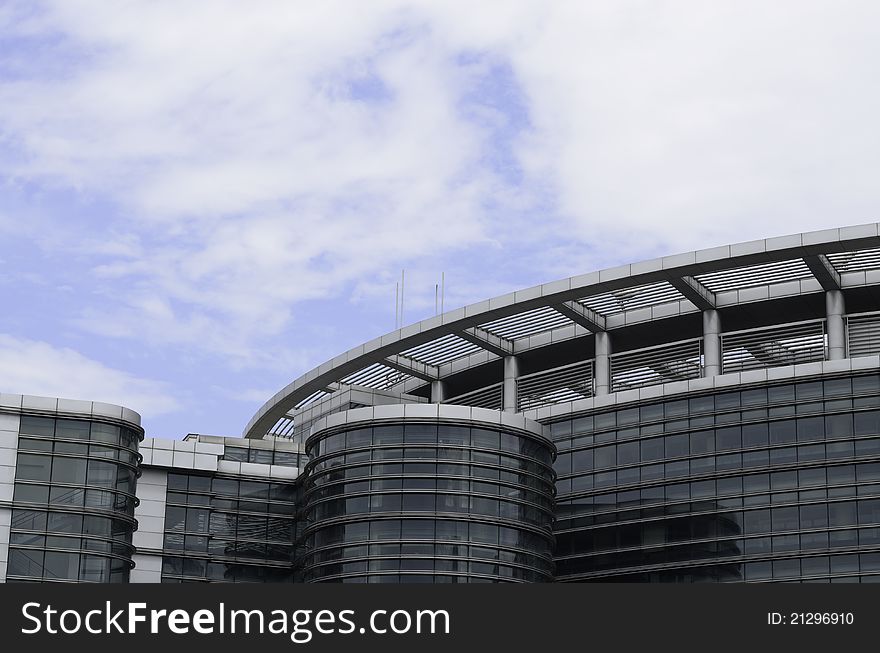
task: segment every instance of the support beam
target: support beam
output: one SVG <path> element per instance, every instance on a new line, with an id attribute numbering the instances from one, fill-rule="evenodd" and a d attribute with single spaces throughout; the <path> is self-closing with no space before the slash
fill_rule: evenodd
<path id="1" fill-rule="evenodd" d="M 692 276 L 683 276 L 681 277 L 674 277 L 669 280 L 670 284 L 687 299 L 693 303 L 697 308 L 704 311 L 716 309 L 716 298 L 714 293 Z"/>
<path id="2" fill-rule="evenodd" d="M 506 412 L 517 412 L 517 379 L 519 375 L 519 371 L 518 360 L 516 356 L 506 356 L 504 359 L 503 400 L 503 410 Z"/>
<path id="3" fill-rule="evenodd" d="M 846 358 L 845 302 L 843 292 L 839 290 L 830 290 L 825 293 L 826 297 L 826 331 L 828 339 L 828 360 L 840 360 Z"/>
<path id="4" fill-rule="evenodd" d="M 514 351 L 513 342 L 505 338 L 498 336 L 478 327 L 472 327 L 462 331 L 458 334 L 461 338 L 497 355 L 503 357 L 513 355 Z"/>
<path id="5" fill-rule="evenodd" d="M 595 376 L 595 385 L 594 394 L 597 396 L 608 394 L 611 390 L 611 365 L 610 357 L 612 349 L 610 334 L 606 331 L 595 333 L 595 362 L 594 366 Z"/>
<path id="6" fill-rule="evenodd" d="M 431 382 L 431 392 L 430 399 L 431 403 L 443 403 L 446 398 L 446 383 L 442 380 L 438 379 Z"/>
<path id="7" fill-rule="evenodd" d="M 606 318 L 597 312 L 577 302 L 569 301 L 552 305 L 552 308 L 577 324 L 594 333 L 606 330 Z"/>
<path id="8" fill-rule="evenodd" d="M 841 291 L 841 285 L 840 275 L 824 254 L 816 254 L 803 257 L 804 262 L 809 268 L 813 275 L 825 291 Z"/>
<path id="9" fill-rule="evenodd" d="M 382 363 L 387 366 L 398 371 L 429 382 L 439 379 L 439 371 L 437 367 L 420 362 L 406 356 L 395 354 L 384 359 Z"/>
<path id="10" fill-rule="evenodd" d="M 721 331 L 721 323 L 719 314 L 717 310 L 704 310 L 702 314 L 703 320 L 703 377 L 710 377 L 718 375 L 722 373 L 722 354 Z"/>

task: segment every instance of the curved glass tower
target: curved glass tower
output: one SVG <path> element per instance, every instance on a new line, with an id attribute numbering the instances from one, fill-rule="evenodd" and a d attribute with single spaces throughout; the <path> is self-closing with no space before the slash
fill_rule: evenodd
<path id="1" fill-rule="evenodd" d="M 305 448 L 310 456 L 306 478 L 304 535 L 307 553 L 302 564 L 305 581 L 381 582 L 486 582 L 517 581 L 544 582 L 552 580 L 553 460 L 555 451 L 541 424 L 495 411 L 445 406 L 401 406 L 388 406 L 377 419 L 370 407 L 335 414 L 314 427 Z"/>
<path id="2" fill-rule="evenodd" d="M 6 424 L 17 429 L 17 448 L 6 577 L 7 581 L 127 582 L 133 563 L 132 535 L 135 529 L 136 481 L 139 474 L 138 444 L 143 436 L 139 416 L 123 408 L 104 404 L 24 397 L 17 411 L 5 415 Z"/>

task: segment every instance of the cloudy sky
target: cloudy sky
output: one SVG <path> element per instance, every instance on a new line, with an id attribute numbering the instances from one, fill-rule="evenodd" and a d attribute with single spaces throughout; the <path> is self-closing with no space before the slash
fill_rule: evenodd
<path id="1" fill-rule="evenodd" d="M 143 414 L 149 435 L 177 438 L 188 432 L 238 435 L 254 411 L 282 385 L 334 355 L 394 328 L 395 281 L 406 268 L 406 322 L 433 315 L 435 283 L 445 271 L 447 309 L 574 273 L 729 242 L 878 220 L 880 197 L 880 3 L 842 0 L 491 2 L 132 0 L 0 1 L 0 391 L 123 402 Z"/>

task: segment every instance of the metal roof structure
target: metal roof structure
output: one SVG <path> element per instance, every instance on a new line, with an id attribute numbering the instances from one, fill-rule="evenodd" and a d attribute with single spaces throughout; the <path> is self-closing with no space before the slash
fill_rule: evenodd
<path id="1" fill-rule="evenodd" d="M 689 252 L 562 279 L 466 306 L 404 327 L 356 347 L 304 374 L 269 399 L 249 422 L 243 435 L 251 439 L 288 433 L 297 410 L 344 387 L 355 386 L 431 397 L 432 382 L 471 378 L 455 395 L 441 397 L 447 403 L 464 403 L 465 395 L 474 396 L 475 406 L 498 401 L 502 379 L 499 364 L 502 358 L 540 353 L 563 343 L 581 341 L 603 331 L 613 334 L 631 329 L 630 341 L 611 360 L 611 379 L 615 390 L 675 379 L 693 378 L 701 373 L 702 347 L 673 329 L 654 343 L 635 328 L 641 325 L 696 316 L 705 311 L 733 312 L 735 308 L 760 328 L 741 335 L 723 333 L 731 347 L 724 354 L 732 369 L 758 364 L 788 364 L 792 361 L 813 360 L 821 354 L 823 333 L 807 320 L 796 321 L 784 311 L 757 310 L 757 304 L 817 296 L 826 291 L 860 292 L 861 304 L 880 310 L 880 255 L 880 222 L 766 239 Z M 592 390 L 579 381 L 593 349 L 591 344 L 579 358 L 542 364 L 540 356 L 532 356 L 532 368 L 520 377 L 519 404 L 523 409 L 562 398 L 589 395 Z M 869 325 L 865 333 L 876 339 L 876 329 Z"/>

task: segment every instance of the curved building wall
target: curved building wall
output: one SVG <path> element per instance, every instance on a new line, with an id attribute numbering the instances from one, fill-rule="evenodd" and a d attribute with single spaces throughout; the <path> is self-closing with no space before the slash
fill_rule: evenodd
<path id="1" fill-rule="evenodd" d="M 559 454 L 557 460 L 556 579 L 562 581 L 730 581 L 809 580 L 880 581 L 880 377 L 878 370 L 808 376 L 800 365 L 786 382 L 746 384 L 640 402 L 625 403 L 553 421 L 551 428 Z"/>
<path id="2" fill-rule="evenodd" d="M 540 424 L 495 411 L 457 407 L 401 405 L 370 409 L 356 409 L 327 418 L 315 426 L 306 446 L 311 458 L 307 470 L 304 500 L 307 519 L 304 537 L 307 552 L 303 560 L 303 577 L 308 582 L 540 582 L 552 580 L 553 447 Z"/>
<path id="3" fill-rule="evenodd" d="M 139 461 L 138 444 L 144 435 L 137 415 L 125 409 L 104 404 L 24 397 L 19 410 L 4 409 L 7 420 L 15 421 L 17 446 L 6 578 L 8 582 L 25 582 L 30 580 L 72 582 L 127 582 L 132 564 L 132 534 L 136 527 L 134 516 Z"/>

